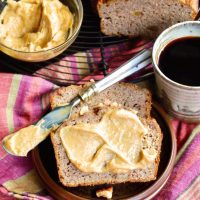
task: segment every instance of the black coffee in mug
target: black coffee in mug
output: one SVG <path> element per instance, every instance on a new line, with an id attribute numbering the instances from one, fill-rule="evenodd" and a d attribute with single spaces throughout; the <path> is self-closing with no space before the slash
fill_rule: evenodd
<path id="1" fill-rule="evenodd" d="M 158 66 L 165 76 L 174 81 L 181 84 L 191 86 L 200 86 L 200 37 L 184 37 L 173 41 L 166 46 L 160 54 Z"/>

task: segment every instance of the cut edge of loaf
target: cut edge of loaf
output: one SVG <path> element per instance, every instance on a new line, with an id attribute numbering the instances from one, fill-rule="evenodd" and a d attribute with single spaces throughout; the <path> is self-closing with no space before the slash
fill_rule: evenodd
<path id="1" fill-rule="evenodd" d="M 155 10 L 155 6 L 151 5 L 149 9 L 149 4 L 151 4 L 152 0 L 148 0 L 147 5 L 141 5 L 139 9 L 137 5 L 137 10 L 132 8 L 133 3 L 130 4 L 128 0 L 126 0 L 125 5 L 128 7 L 127 10 L 123 9 L 119 9 L 116 5 L 119 4 L 119 0 L 98 0 L 97 7 L 98 14 L 101 19 L 100 24 L 101 31 L 106 35 L 113 36 L 126 36 L 133 37 L 142 36 L 148 38 L 153 38 L 159 35 L 163 31 L 167 28 L 176 23 L 195 19 L 197 15 L 198 11 L 198 0 L 188 0 L 190 1 L 183 0 L 168 0 L 168 4 L 173 5 L 173 9 L 167 11 L 167 5 L 161 6 L 160 4 L 160 8 L 156 8 L 156 12 L 152 12 L 151 8 Z M 163 12 L 155 14 L 157 11 L 158 13 L 160 9 Z M 176 10 L 180 10 L 184 10 L 181 12 L 176 12 Z M 122 10 L 125 10 L 126 16 L 125 15 Z M 120 3 L 124 3 L 121 0 Z M 131 11 L 134 14 L 130 14 Z M 177 1 L 178 4 L 174 2 Z"/>

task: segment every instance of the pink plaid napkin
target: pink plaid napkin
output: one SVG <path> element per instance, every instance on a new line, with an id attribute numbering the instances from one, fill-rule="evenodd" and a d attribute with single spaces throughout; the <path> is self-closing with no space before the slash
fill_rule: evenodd
<path id="1" fill-rule="evenodd" d="M 41 78 L 9 74 L 1 73 L 0 76 L 0 128 L 0 142 L 4 136 L 23 127 L 31 124 L 37 121 L 45 112 L 49 105 L 48 98 L 48 94 L 57 86 Z M 169 180 L 163 190 L 157 195 L 155 199 L 200 199 L 200 131 L 200 127 L 196 124 L 187 124 L 174 119 L 172 119 L 171 122 L 176 133 L 178 148 L 178 153 L 175 167 Z M 0 199 L 6 200 L 15 199 L 26 199 L 30 200 L 37 199 L 45 200 L 53 199 L 46 192 L 32 164 L 31 156 L 30 154 L 25 158 L 20 158 L 9 155 L 0 147 Z M 136 48 L 126 49 L 123 58 L 118 58 L 117 62 L 112 62 L 111 66 L 111 70 L 115 68 L 120 64 L 143 48 L 151 46 L 151 44 L 145 44 L 142 42 L 136 44 Z M 98 73 L 94 73 L 96 81 L 102 78 L 102 74 Z M 108 62 L 112 59 L 112 47 L 108 47 L 110 56 Z M 84 80 L 88 80 L 92 77 L 86 75 Z"/>

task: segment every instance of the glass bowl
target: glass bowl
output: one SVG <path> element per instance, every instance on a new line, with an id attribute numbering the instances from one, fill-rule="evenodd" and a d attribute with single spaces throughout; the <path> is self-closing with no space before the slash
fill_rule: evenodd
<path id="1" fill-rule="evenodd" d="M 50 49 L 32 52 L 28 52 L 16 50 L 6 46 L 1 43 L 0 44 L 0 50 L 6 54 L 16 59 L 31 62 L 35 62 L 44 61 L 52 58 L 55 57 L 61 53 L 69 47 L 74 41 L 77 37 L 82 23 L 83 17 L 83 8 L 81 0 L 59 0 L 65 5 L 67 5 L 74 16 L 74 20 L 73 29 L 71 36 L 67 37 L 64 43 L 60 44 L 60 45 Z M 2 12 L 7 3 L 7 0 L 3 1 L 0 1 L 0 12 Z"/>

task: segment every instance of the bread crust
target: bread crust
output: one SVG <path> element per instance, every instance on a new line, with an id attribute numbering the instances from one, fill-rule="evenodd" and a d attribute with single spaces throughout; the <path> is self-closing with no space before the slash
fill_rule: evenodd
<path id="1" fill-rule="evenodd" d="M 197 14 L 199 9 L 199 0 L 176 0 L 182 3 L 191 7 L 195 13 L 193 14 Z M 96 0 L 95 2 L 97 5 L 98 10 L 99 10 L 99 6 L 101 6 L 101 4 L 105 4 L 106 3 L 116 1 L 114 0 Z"/>

